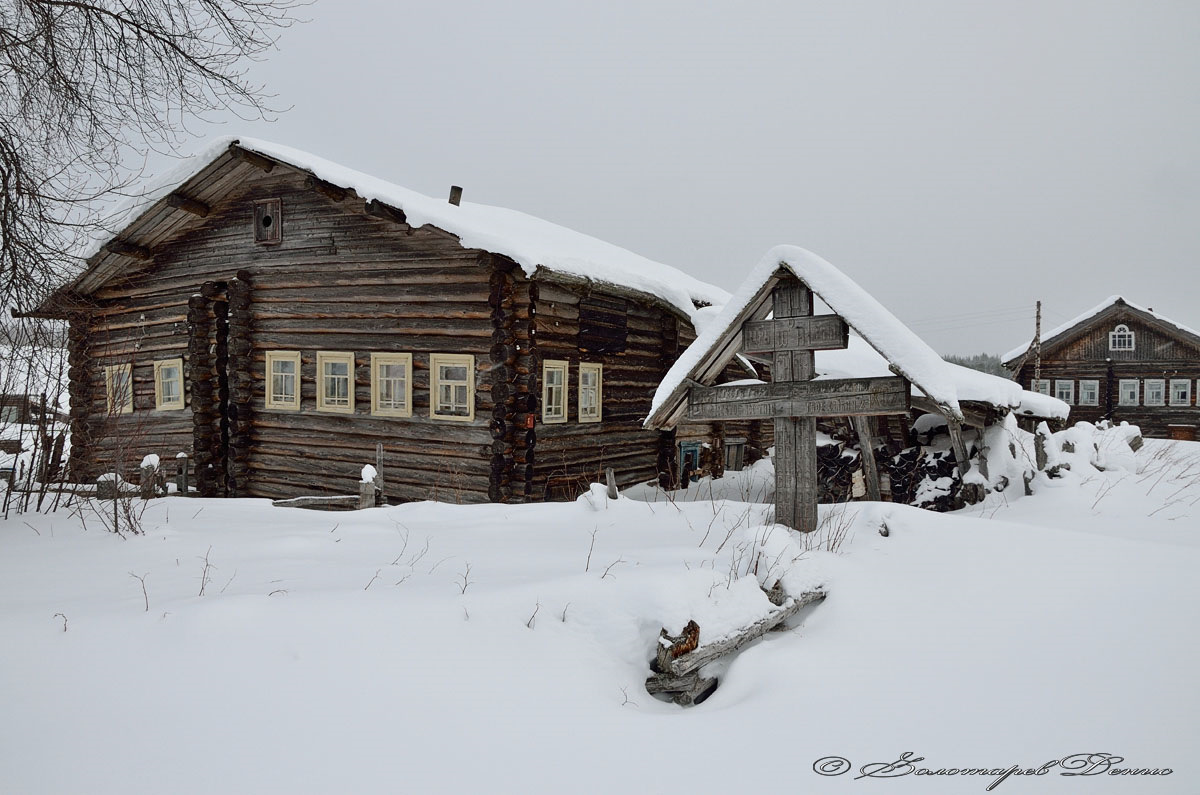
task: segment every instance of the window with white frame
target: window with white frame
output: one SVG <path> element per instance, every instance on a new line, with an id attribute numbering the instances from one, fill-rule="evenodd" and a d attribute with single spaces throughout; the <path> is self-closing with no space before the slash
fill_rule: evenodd
<path id="1" fill-rule="evenodd" d="M 339 352 L 321 351 L 316 353 L 317 377 L 317 410 L 341 413 L 354 413 L 354 355 L 350 352 Z"/>
<path id="2" fill-rule="evenodd" d="M 1190 379 L 1171 379 L 1170 384 L 1170 405 L 1175 406 L 1189 406 L 1191 401 L 1191 383 Z"/>
<path id="3" fill-rule="evenodd" d="M 411 417 L 411 384 L 412 356 L 408 353 L 371 353 L 371 377 L 372 415 Z"/>
<path id="4" fill-rule="evenodd" d="M 567 421 L 567 403 L 566 398 L 567 392 L 568 362 L 556 360 L 544 360 L 542 374 L 542 421 L 546 423 L 562 423 Z"/>
<path id="5" fill-rule="evenodd" d="M 430 417 L 460 421 L 470 421 L 474 419 L 474 356 L 458 354 L 430 354 L 431 401 Z"/>
<path id="6" fill-rule="evenodd" d="M 1118 405 L 1125 406 L 1134 406 L 1139 405 L 1139 389 L 1140 385 L 1138 379 L 1120 379 L 1119 384 L 1119 394 Z"/>
<path id="7" fill-rule="evenodd" d="M 183 382 L 183 361 L 181 357 L 174 359 L 154 361 L 155 399 L 155 408 L 159 410 L 180 410 L 184 408 Z"/>
<path id="8" fill-rule="evenodd" d="M 109 414 L 123 414 L 132 412 L 133 408 L 132 377 L 132 364 L 126 363 L 105 367 L 105 377 L 107 408 Z"/>
<path id="9" fill-rule="evenodd" d="M 1074 404 L 1074 380 L 1054 380 L 1055 393 L 1055 397 L 1069 404 Z"/>
<path id="10" fill-rule="evenodd" d="M 1051 382 L 1047 379 L 1031 380 L 1030 389 L 1032 391 L 1047 395 L 1051 395 Z"/>
<path id="11" fill-rule="evenodd" d="M 1131 351 L 1135 349 L 1135 335 L 1126 325 L 1120 324 L 1115 327 L 1113 331 L 1109 333 L 1109 343 L 1110 351 Z"/>
<path id="12" fill-rule="evenodd" d="M 1145 405 L 1150 406 L 1160 406 L 1165 405 L 1165 379 L 1145 379 Z"/>
<path id="13" fill-rule="evenodd" d="M 1099 380 L 1080 380 L 1079 385 L 1079 405 L 1084 406 L 1099 406 Z"/>
<path id="14" fill-rule="evenodd" d="M 301 355 L 299 351 L 285 351 L 278 350 L 266 352 L 266 386 L 265 405 L 266 409 L 285 410 L 300 410 L 300 400 Z"/>
<path id="15" fill-rule="evenodd" d="M 602 379 L 603 365 L 599 363 L 581 363 L 579 373 L 578 402 L 578 421 L 582 423 L 591 422 L 599 422 L 602 417 Z"/>

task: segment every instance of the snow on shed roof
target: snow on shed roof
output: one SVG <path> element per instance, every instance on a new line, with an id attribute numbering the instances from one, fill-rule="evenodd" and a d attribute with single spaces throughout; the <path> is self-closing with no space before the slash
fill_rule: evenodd
<path id="1" fill-rule="evenodd" d="M 1200 332 L 1196 331 L 1156 313 L 1149 309 L 1130 302 L 1119 295 L 1113 295 L 1069 321 L 1063 323 L 1042 335 L 1044 345 L 1054 338 L 1095 317 L 1111 307 L 1119 303 L 1139 312 L 1145 313 L 1156 320 L 1174 327 L 1193 336 L 1200 337 Z M 1001 358 L 1001 362 L 1008 363 L 1024 355 L 1029 349 L 1032 341 L 1006 352 Z"/>
<path id="2" fill-rule="evenodd" d="M 960 401 L 986 403 L 1011 410 L 1017 414 L 1048 418 L 1067 419 L 1070 406 L 1057 398 L 1023 389 L 1017 383 L 1005 378 L 958 365 L 946 361 L 950 376 L 954 381 Z M 878 377 L 892 375 L 888 361 L 861 338 L 851 335 L 847 349 L 818 352 L 815 357 L 817 379 Z M 914 384 L 912 389 L 919 393 L 919 389 Z"/>
<path id="3" fill-rule="evenodd" d="M 846 275 L 818 255 L 796 246 L 778 246 L 767 252 L 715 321 L 705 328 L 671 368 L 656 391 L 646 424 L 656 428 L 673 425 L 681 415 L 689 379 L 703 384 L 719 371 L 719 363 L 711 360 L 712 355 L 725 358 L 740 347 L 740 325 L 747 320 L 767 315 L 770 289 L 780 269 L 794 274 L 849 325 L 866 344 L 856 343 L 854 336 L 846 351 L 818 351 L 815 356 L 816 372 L 827 377 L 860 377 L 885 374 L 889 371 L 906 377 L 914 387 L 937 404 L 947 416 L 963 420 L 960 401 L 976 401 L 1045 417 L 1066 417 L 1069 410 L 1061 401 L 1027 392 L 1013 381 L 947 363 L 894 315 Z M 723 351 L 714 350 L 724 341 Z"/>
<path id="4" fill-rule="evenodd" d="M 429 224 L 458 236 L 463 246 L 505 255 L 519 264 L 528 276 L 535 277 L 539 270 L 634 290 L 659 298 L 691 318 L 696 303 L 723 304 L 731 297 L 725 290 L 697 279 L 673 267 L 646 258 L 617 246 L 515 210 L 467 202 L 456 206 L 290 147 L 246 137 L 224 137 L 213 140 L 203 149 L 157 179 L 116 211 L 112 227 L 124 229 L 170 192 L 199 173 L 233 145 L 301 169 L 342 188 L 352 188 L 362 199 L 375 200 L 403 211 L 413 228 Z M 110 237 L 95 238 L 78 253 L 84 260 L 98 254 Z"/>

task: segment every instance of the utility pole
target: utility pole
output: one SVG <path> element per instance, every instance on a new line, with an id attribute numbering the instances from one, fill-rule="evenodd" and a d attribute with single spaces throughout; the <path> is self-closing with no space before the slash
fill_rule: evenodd
<path id="1" fill-rule="evenodd" d="M 1040 392 L 1041 382 L 1041 358 L 1040 354 L 1041 342 L 1041 302 L 1039 299 L 1036 303 L 1035 334 L 1032 346 L 1035 358 L 1034 379 L 1034 389 Z"/>

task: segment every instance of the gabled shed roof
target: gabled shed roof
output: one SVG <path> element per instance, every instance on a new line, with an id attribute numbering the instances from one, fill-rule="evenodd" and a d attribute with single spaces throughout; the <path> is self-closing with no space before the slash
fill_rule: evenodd
<path id="1" fill-rule="evenodd" d="M 1041 402 L 1014 382 L 947 363 L 903 323 L 851 279 L 821 257 L 796 246 L 779 246 L 768 251 L 721 313 L 683 353 L 658 387 L 645 426 L 653 428 L 670 428 L 679 423 L 685 410 L 687 390 L 693 383 L 712 384 L 726 364 L 742 347 L 742 325 L 747 321 L 765 318 L 770 312 L 771 292 L 780 279 L 790 275 L 798 278 L 850 326 L 885 362 L 890 371 L 906 378 L 948 418 L 963 421 L 961 401 L 979 401 L 1005 409 L 1024 410 L 1044 416 L 1067 416 L 1068 406 L 1053 398 Z M 844 352 L 817 352 L 816 369 L 822 373 L 824 357 Z"/>
<path id="2" fill-rule="evenodd" d="M 722 304 L 730 298 L 727 292 L 668 265 L 650 260 L 620 247 L 515 210 L 467 202 L 456 205 L 430 197 L 296 149 L 256 139 L 227 137 L 218 139 L 152 183 L 118 210 L 110 226 L 121 231 L 114 237 L 95 238 L 78 253 L 89 267 L 64 290 L 86 296 L 119 273 L 128 264 L 111 254 L 115 246 L 131 252 L 144 247 L 142 236 L 160 234 L 164 224 L 179 225 L 178 217 L 187 217 L 179 205 L 188 200 L 189 188 L 203 177 L 211 184 L 224 184 L 214 172 L 247 155 L 299 170 L 338 188 L 352 190 L 364 200 L 378 202 L 399 212 L 411 227 L 432 226 L 457 236 L 463 246 L 508 256 L 531 278 L 554 278 L 610 286 L 656 298 L 690 319 L 697 305 Z"/>

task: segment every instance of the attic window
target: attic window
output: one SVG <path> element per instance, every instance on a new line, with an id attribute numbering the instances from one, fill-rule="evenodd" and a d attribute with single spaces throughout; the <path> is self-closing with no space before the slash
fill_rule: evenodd
<path id="1" fill-rule="evenodd" d="M 254 209 L 255 242 L 266 244 L 276 244 L 281 242 L 281 202 L 279 198 L 255 201 Z"/>
<path id="2" fill-rule="evenodd" d="M 1109 335 L 1109 343 L 1111 351 L 1131 351 L 1135 349 L 1135 335 L 1125 324 L 1119 324 Z"/>

